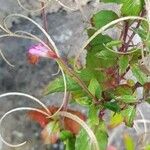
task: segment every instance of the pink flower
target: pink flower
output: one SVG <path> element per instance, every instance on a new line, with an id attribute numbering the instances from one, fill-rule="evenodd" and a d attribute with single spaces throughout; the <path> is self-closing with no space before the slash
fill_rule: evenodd
<path id="1" fill-rule="evenodd" d="M 30 48 L 29 47 L 28 54 L 28 58 L 29 62 L 33 64 L 37 63 L 40 57 L 49 58 L 55 59 L 58 58 L 57 54 L 55 52 L 48 48 L 43 45 L 44 44 L 38 43 L 40 44 L 35 45 Z"/>

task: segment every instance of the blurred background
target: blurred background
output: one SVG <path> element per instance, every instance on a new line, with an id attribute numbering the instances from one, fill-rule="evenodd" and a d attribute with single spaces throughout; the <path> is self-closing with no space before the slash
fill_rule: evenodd
<path id="1" fill-rule="evenodd" d="M 26 53 L 28 49 L 33 44 L 33 41 L 24 39 L 10 38 L 6 38 L 0 39 L 0 48 L 3 52 L 6 57 L 15 67 L 13 68 L 9 66 L 0 58 L 0 94 L 7 92 L 23 92 L 34 96 L 40 99 L 47 105 L 57 105 L 61 104 L 63 94 L 54 94 L 47 97 L 43 97 L 43 89 L 49 82 L 55 78 L 54 74 L 57 72 L 58 68 L 57 64 L 51 60 L 41 59 L 37 65 L 33 65 L 29 64 L 26 57 Z M 48 32 L 52 38 L 55 42 L 60 52 L 63 57 L 71 57 L 75 55 L 83 44 L 87 37 L 86 33 L 86 29 L 89 25 L 87 20 L 89 19 L 92 14 L 100 10 L 105 9 L 116 10 L 116 13 L 119 13 L 118 8 L 120 6 L 100 3 L 99 4 L 99 0 L 80 0 L 82 7 L 84 15 L 80 12 L 74 0 L 62 0 L 60 1 L 69 7 L 74 9 L 74 11 L 70 11 L 62 6 L 57 2 L 53 0 L 46 8 L 48 23 Z M 4 145 L 0 140 L 0 150 L 63 150 L 63 144 L 56 144 L 52 146 L 47 146 L 43 145 L 40 139 L 40 127 L 35 123 L 30 121 L 27 116 L 25 112 L 18 112 L 9 116 L 4 120 L 3 125 L 2 133 L 4 138 L 9 142 L 16 144 L 25 140 L 27 140 L 27 144 L 20 148 L 11 148 Z M 3 19 L 9 14 L 16 13 L 23 14 L 30 17 L 37 22 L 42 26 L 42 21 L 41 12 L 32 12 L 26 11 L 19 6 L 16 0 L 0 0 L 0 23 L 3 23 Z M 0 99 L 0 117 L 9 110 L 21 106 L 36 106 L 36 104 L 23 97 L 12 96 L 10 97 Z M 14 31 L 19 30 L 23 30 L 35 34 L 40 37 L 44 39 L 44 37 L 37 27 L 36 27 L 28 21 L 21 18 L 15 17 L 8 19 L 7 24 L 10 30 Z M 34 0 L 21 0 L 23 6 L 31 10 L 36 10 L 34 9 L 40 8 L 38 1 Z M 111 140 L 115 139 L 114 143 L 119 146 L 121 142 L 117 140 L 121 133 L 127 129 L 122 125 L 117 132 L 112 136 L 114 136 Z M 145 103 L 139 108 L 145 112 L 145 114 L 149 114 L 149 108 Z M 113 31 L 111 32 L 112 36 L 116 37 L 117 33 Z M 83 109 L 78 107 L 75 109 Z M 131 133 L 134 130 L 130 129 Z M 116 134 L 118 135 L 116 138 Z"/>

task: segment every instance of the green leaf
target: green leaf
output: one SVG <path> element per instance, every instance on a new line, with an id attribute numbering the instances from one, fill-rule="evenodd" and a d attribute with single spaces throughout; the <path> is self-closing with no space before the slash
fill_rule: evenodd
<path id="1" fill-rule="evenodd" d="M 96 53 L 102 51 L 100 50 L 104 50 L 106 48 L 103 46 L 103 42 L 105 45 L 106 43 L 111 41 L 111 38 L 109 36 L 103 35 L 99 34 L 101 35 L 99 35 L 91 41 L 87 48 L 85 49 L 87 49 L 86 64 L 86 68 L 90 70 L 94 74 L 95 78 L 99 81 L 97 82 L 104 82 L 106 80 L 106 76 L 104 72 L 98 70 L 96 69 L 103 68 L 107 68 L 113 65 L 114 64 L 110 64 L 109 61 L 104 60 L 99 58 L 97 58 Z M 89 37 L 93 35 L 95 32 L 95 30 L 91 29 L 89 29 L 88 32 Z"/>
<path id="2" fill-rule="evenodd" d="M 99 119 L 98 114 L 100 110 L 100 108 L 99 108 L 93 104 L 92 104 L 89 109 L 88 117 L 89 121 L 89 124 L 93 126 L 94 125 L 98 125 L 99 123 Z"/>
<path id="3" fill-rule="evenodd" d="M 132 65 L 131 68 L 133 75 L 135 76 L 139 83 L 143 85 L 147 82 L 148 82 L 148 79 L 146 75 L 140 70 L 139 66 L 135 65 Z"/>
<path id="4" fill-rule="evenodd" d="M 76 99 L 74 100 L 79 104 L 83 106 L 87 106 L 91 105 L 92 101 L 92 100 L 88 98 L 90 97 L 85 96 L 83 97 L 77 97 L 72 99 Z"/>
<path id="5" fill-rule="evenodd" d="M 106 50 L 103 50 L 97 53 L 96 55 L 97 57 L 108 61 L 108 60 L 112 60 L 112 61 L 116 59 L 117 55 L 117 54 L 109 51 L 105 49 Z"/>
<path id="6" fill-rule="evenodd" d="M 143 0 L 121 0 L 123 1 L 123 5 L 121 9 L 122 15 L 127 16 L 138 16 L 139 15 L 143 8 Z"/>
<path id="7" fill-rule="evenodd" d="M 64 92 L 64 84 L 63 77 L 61 76 L 57 78 L 49 83 L 48 85 L 44 90 L 44 94 L 46 95 L 57 92 Z M 81 88 L 76 81 L 74 81 L 71 77 L 67 76 L 66 77 L 67 91 L 72 91 L 81 90 Z M 94 74 L 88 69 L 84 69 L 80 71 L 81 72 L 77 74 L 83 82 L 89 82 L 93 76 L 94 79 Z"/>
<path id="8" fill-rule="evenodd" d="M 133 125 L 133 122 L 136 115 L 136 110 L 135 106 L 130 106 L 129 104 L 128 108 L 124 109 L 126 110 L 121 111 L 121 113 L 124 119 L 125 124 L 130 127 L 134 126 Z"/>
<path id="9" fill-rule="evenodd" d="M 60 140 L 64 141 L 70 138 L 73 138 L 73 134 L 69 131 L 67 130 L 63 130 L 61 131 L 59 136 Z"/>
<path id="10" fill-rule="evenodd" d="M 98 98 L 100 98 L 102 93 L 102 89 L 98 81 L 94 78 L 93 79 L 92 78 L 88 87 L 89 91 L 95 96 Z"/>
<path id="11" fill-rule="evenodd" d="M 118 61 L 119 65 L 119 73 L 120 75 L 124 73 L 125 73 L 126 70 L 129 64 L 129 56 L 127 55 L 123 55 L 119 57 L 119 63 Z"/>
<path id="12" fill-rule="evenodd" d="M 76 150 L 91 150 L 91 146 L 90 142 L 89 137 L 84 129 L 81 129 L 79 133 L 76 138 L 75 149 Z M 69 148 L 68 150 L 70 150 Z"/>
<path id="13" fill-rule="evenodd" d="M 102 150 L 106 150 L 107 148 L 108 140 L 108 136 L 105 124 L 103 123 L 105 122 L 99 122 L 101 123 L 97 126 L 95 126 L 95 135 L 97 139 L 99 145 L 99 149 Z"/>
<path id="14" fill-rule="evenodd" d="M 129 135 L 127 133 L 125 134 L 124 135 L 124 141 L 125 149 L 128 150 L 135 150 L 136 148 L 135 149 L 135 144 L 133 138 Z"/>
<path id="15" fill-rule="evenodd" d="M 111 118 L 108 126 L 111 130 L 112 129 L 116 127 L 122 123 L 123 122 L 123 118 L 121 114 L 119 113 L 114 113 L 116 114 L 112 113 L 111 116 Z"/>
<path id="16" fill-rule="evenodd" d="M 103 107 L 104 105 L 104 109 L 105 108 L 110 110 L 114 112 L 120 112 L 121 109 L 120 108 L 116 101 L 112 102 L 108 102 L 104 103 Z"/>
<path id="17" fill-rule="evenodd" d="M 76 142 L 75 138 L 70 138 L 66 141 L 65 146 L 66 144 L 65 150 L 75 150 L 75 140 Z"/>
<path id="18" fill-rule="evenodd" d="M 132 95 L 133 93 L 133 92 L 131 87 L 127 85 L 120 85 L 116 87 L 114 91 L 114 93 L 116 96 L 127 95 Z"/>
<path id="19" fill-rule="evenodd" d="M 106 46 L 112 48 L 110 47 L 116 46 L 120 46 L 122 43 L 123 42 L 119 40 L 115 40 L 113 41 L 112 41 L 106 44 Z"/>
<path id="20" fill-rule="evenodd" d="M 56 78 L 56 79 L 49 83 L 47 87 L 46 87 L 44 91 L 44 95 L 46 95 L 57 92 L 63 92 L 64 90 L 64 83 L 62 75 L 61 77 Z M 66 77 L 67 89 L 68 91 L 72 91 L 81 89 L 81 87 L 75 82 L 77 81 L 75 81 L 69 77 Z"/>
<path id="21" fill-rule="evenodd" d="M 92 25 L 98 29 L 114 20 L 118 18 L 117 14 L 115 12 L 108 10 L 103 10 L 99 12 L 94 15 L 93 16 L 91 20 L 92 21 Z"/>
<path id="22" fill-rule="evenodd" d="M 115 97 L 115 99 L 123 102 L 128 104 L 129 103 L 133 103 L 137 102 L 137 98 L 135 96 L 131 95 L 123 95 Z"/>
<path id="23" fill-rule="evenodd" d="M 112 38 L 107 35 L 104 35 L 100 34 L 96 36 L 90 43 L 86 49 L 89 50 L 90 50 L 92 46 L 92 49 L 94 47 L 99 50 L 100 49 L 105 47 L 103 45 L 103 44 L 107 44 L 107 43 L 112 41 Z M 89 28 L 87 31 L 88 36 L 90 37 L 98 30 L 91 28 Z M 100 48 L 98 49 L 98 46 Z M 96 45 L 97 47 L 95 47 Z"/>

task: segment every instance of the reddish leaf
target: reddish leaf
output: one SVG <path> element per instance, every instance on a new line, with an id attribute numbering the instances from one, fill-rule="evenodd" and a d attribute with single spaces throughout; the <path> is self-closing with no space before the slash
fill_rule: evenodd
<path id="1" fill-rule="evenodd" d="M 34 111 L 29 111 L 28 114 L 30 118 L 40 124 L 41 127 L 43 128 L 51 121 L 53 120 L 46 118 L 46 116 L 38 112 Z M 80 125 L 76 122 L 71 119 L 64 117 L 64 129 L 69 130 L 71 133 L 76 134 L 78 133 L 80 129 Z M 86 120 L 86 116 L 83 114 L 77 111 L 73 111 L 75 110 L 68 109 L 67 112 L 69 112 L 77 116 L 81 119 L 84 120 Z M 53 106 L 49 106 L 48 108 L 53 115 L 58 109 L 58 107 Z M 62 123 L 63 120 L 59 120 L 62 121 L 59 123 Z M 45 111 L 42 109 L 41 109 L 41 110 Z"/>

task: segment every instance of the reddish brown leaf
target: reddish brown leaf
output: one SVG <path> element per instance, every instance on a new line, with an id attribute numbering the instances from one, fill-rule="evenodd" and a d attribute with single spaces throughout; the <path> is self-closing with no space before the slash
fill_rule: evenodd
<path id="1" fill-rule="evenodd" d="M 41 127 L 43 128 L 51 121 L 53 120 L 46 118 L 46 116 L 38 112 L 34 111 L 29 111 L 28 114 L 30 118 L 40 124 Z M 77 134 L 78 133 L 80 129 L 80 125 L 78 123 L 71 119 L 64 117 L 64 129 L 67 130 L 68 130 L 74 134 Z M 68 109 L 67 112 L 69 112 L 79 117 L 80 119 L 85 120 L 86 120 L 86 116 L 83 114 L 77 111 L 71 110 L 72 109 Z M 58 107 L 53 106 L 49 106 L 48 108 L 53 115 L 58 109 Z M 61 119 L 60 122 L 62 124 L 63 119 Z M 41 109 L 41 110 L 45 111 L 42 109 Z"/>

